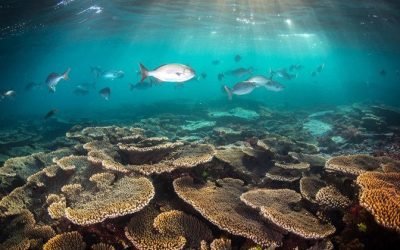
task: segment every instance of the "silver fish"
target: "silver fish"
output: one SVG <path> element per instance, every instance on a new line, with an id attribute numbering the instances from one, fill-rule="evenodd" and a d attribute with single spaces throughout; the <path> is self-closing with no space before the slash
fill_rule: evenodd
<path id="1" fill-rule="evenodd" d="M 120 71 L 114 70 L 109 70 L 111 71 L 106 71 L 102 73 L 102 77 L 105 79 L 115 80 L 116 79 L 120 79 L 124 77 L 125 73 L 123 71 L 119 70 Z"/>
<path id="2" fill-rule="evenodd" d="M 185 82 L 195 77 L 195 71 L 187 65 L 172 63 L 174 64 L 167 64 L 160 66 L 154 70 L 150 71 L 142 64 L 138 64 L 140 65 L 141 77 L 142 75 L 141 82 L 145 79 L 150 76 L 153 77 L 162 82 L 176 82 L 180 83 Z"/>
<path id="3" fill-rule="evenodd" d="M 256 76 L 252 77 L 245 81 L 245 82 L 249 82 L 253 83 L 256 87 L 263 87 L 269 90 L 274 91 L 282 91 L 284 88 L 285 87 L 281 84 L 277 82 L 265 77 L 260 75 L 261 76 Z"/>
<path id="4" fill-rule="evenodd" d="M 9 90 L 1 94 L 0 95 L 0 100 L 2 100 L 6 98 L 7 98 L 11 99 L 15 97 L 16 93 L 14 90 Z"/>
<path id="5" fill-rule="evenodd" d="M 245 81 L 246 82 L 241 82 L 237 83 L 231 88 L 225 85 L 224 88 L 224 89 L 228 95 L 229 100 L 231 100 L 233 95 L 245 95 L 251 93 L 256 87 L 256 86 L 253 82 L 249 82 Z"/>
<path id="6" fill-rule="evenodd" d="M 46 84 L 51 92 L 55 92 L 56 91 L 56 87 L 58 83 L 62 80 L 68 80 L 69 78 L 69 73 L 71 70 L 69 67 L 63 74 L 53 73 L 49 74 L 46 80 Z"/>
<path id="7" fill-rule="evenodd" d="M 285 80 L 290 80 L 297 77 L 297 75 L 295 74 L 289 74 L 285 68 L 284 69 L 280 69 L 273 71 L 275 70 L 270 70 L 271 78 L 275 76 L 275 75 L 280 78 L 287 79 Z"/>

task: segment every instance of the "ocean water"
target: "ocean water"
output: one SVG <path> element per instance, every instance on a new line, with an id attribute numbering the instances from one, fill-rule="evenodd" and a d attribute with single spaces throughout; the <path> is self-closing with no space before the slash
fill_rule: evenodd
<path id="1" fill-rule="evenodd" d="M 0 129 L 1 133 L 0 162 L 4 163 L 9 158 L 27 155 L 41 151 L 48 152 L 74 143 L 64 140 L 65 134 L 78 126 L 139 126 L 150 131 L 152 136 L 166 136 L 173 141 L 192 136 L 217 146 L 224 146 L 240 142 L 250 143 L 252 137 L 260 139 L 273 132 L 297 142 L 302 141 L 319 146 L 318 154 L 326 158 L 343 154 L 355 154 L 384 155 L 399 160 L 400 126 L 400 2 L 368 0 L 361 1 L 329 0 L 160 0 L 40 0 L 36 1 L 4 0 L 0 2 Z M 162 82 L 154 78 L 145 80 L 151 87 L 130 89 L 132 85 L 141 86 L 139 62 L 151 70 L 168 63 L 180 63 L 191 67 L 196 73 L 194 78 L 184 83 Z M 369 234 L 358 228 L 365 224 L 379 233 L 377 238 L 390 243 L 399 242 L 399 224 L 388 228 L 377 224 L 370 214 L 366 221 L 359 220 L 350 228 L 357 233 L 349 237 L 360 241 L 365 249 L 377 249 L 379 243 L 368 240 Z M 231 87 L 256 75 L 262 75 L 284 85 L 284 90 L 276 92 L 260 87 L 246 95 L 234 95 L 230 101 L 223 86 Z M 221 120 L 211 118 L 210 112 L 231 112 L 238 108 L 255 111 L 262 117 L 255 120 Z M 60 80 L 55 92 L 51 92 L 45 82 L 50 73 L 63 73 L 70 67 L 69 80 Z M 112 80 L 93 74 L 92 67 L 100 67 L 103 71 L 120 70 L 124 72 L 123 78 Z M 216 122 L 216 126 L 203 125 L 205 129 L 181 129 L 193 120 Z M 7 182 L 3 180 L 0 199 L 24 181 Z M 342 237 L 345 227 L 337 215 L 330 214 L 338 236 Z M 226 132 L 216 132 L 215 127 L 228 127 L 241 132 L 240 136 L 224 137 Z M 338 240 L 327 237 L 337 249 L 350 249 L 350 243 Z M 228 234 L 236 248 L 241 247 L 246 237 Z M 240 68 L 251 68 L 252 72 L 242 75 L 231 75 L 227 72 Z M 87 239 L 87 230 L 74 228 L 83 235 L 88 246 L 102 237 Z M 294 77 L 288 80 L 270 72 L 283 69 Z M 211 179 L 242 176 L 233 170 L 233 173 L 214 174 Z M 296 240 L 300 250 L 314 245 L 315 241 Z M 245 182 L 260 187 L 287 187 L 265 184 L 254 179 Z M 341 190 L 357 204 L 357 191 Z M 288 150 L 282 149 L 277 157 L 273 162 L 288 158 Z M 112 91 L 107 101 L 98 91 L 107 87 Z M 84 86 L 85 94 L 77 94 L 78 85 Z M 119 249 L 123 247 L 110 239 L 108 243 Z M 50 110 L 56 110 L 55 116 L 44 118 Z M 283 249 L 292 249 L 286 240 Z M 214 236 L 219 235 L 219 229 L 213 228 Z M 299 69 L 290 70 L 291 65 L 298 65 Z M 272 116 L 265 116 L 262 111 L 271 112 Z M 368 124 L 369 118 L 378 120 Z M 8 237 L 2 235 L 0 243 Z M 160 119 L 156 125 L 152 119 Z M 375 107 L 384 107 L 384 111 Z"/>

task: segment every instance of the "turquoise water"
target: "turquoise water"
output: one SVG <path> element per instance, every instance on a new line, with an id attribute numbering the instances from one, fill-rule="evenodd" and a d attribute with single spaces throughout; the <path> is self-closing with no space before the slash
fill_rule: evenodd
<path id="1" fill-rule="evenodd" d="M 43 116 L 51 109 L 60 109 L 60 116 L 87 117 L 112 107 L 136 106 L 161 101 L 173 103 L 180 99 L 205 103 L 217 99 L 227 99 L 221 85 L 231 86 L 247 77 L 225 77 L 223 81 L 218 81 L 217 74 L 241 67 L 254 67 L 254 74 L 269 76 L 269 69 L 287 68 L 295 63 L 304 66 L 297 73 L 297 78 L 291 80 L 275 79 L 286 87 L 284 91 L 276 93 L 258 89 L 249 95 L 239 96 L 233 99 L 262 101 L 269 107 L 294 108 L 310 108 L 332 106 L 357 102 L 382 103 L 396 106 L 400 104 L 398 99 L 400 71 L 397 3 L 366 1 L 359 3 L 350 3 L 343 1 L 153 1 L 60 1 L 45 1 L 41 3 L 12 2 L 2 4 L 1 12 L 6 14 L 0 43 L 2 88 L 16 90 L 15 98 L 1 102 L 1 117 Z M 136 84 L 139 80 L 139 61 L 151 69 L 167 63 L 183 63 L 195 69 L 198 78 L 202 72 L 207 74 L 207 78 L 189 81 L 181 88 L 172 83 L 167 83 L 145 90 L 129 91 L 129 83 Z M 90 71 L 90 66 L 99 66 L 105 70 L 123 70 L 126 77 L 112 81 L 103 79 L 97 81 L 96 89 L 91 89 L 87 96 L 76 96 L 73 92 L 77 84 L 93 82 L 93 75 Z M 50 72 L 61 73 L 71 67 L 70 80 L 59 83 L 56 93 L 50 93 L 45 87 L 28 91 L 23 90 L 28 82 L 43 83 Z M 104 87 L 110 87 L 112 92 L 110 100 L 106 101 L 99 96 L 98 91 Z M 320 64 L 326 64 L 323 72 L 314 77 L 310 75 Z M 235 55 L 241 55 L 242 61 L 234 62 Z M 220 65 L 212 65 L 213 60 L 220 60 Z M 381 75 L 383 69 L 387 74 Z"/>

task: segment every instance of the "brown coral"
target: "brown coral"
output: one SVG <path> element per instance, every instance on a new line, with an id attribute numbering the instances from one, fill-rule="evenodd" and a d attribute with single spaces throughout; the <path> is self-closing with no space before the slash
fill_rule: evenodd
<path id="1" fill-rule="evenodd" d="M 76 231 L 72 231 L 72 232 L 63 233 L 56 236 L 52 238 L 43 246 L 43 250 L 72 250 L 70 249 L 79 250 L 83 250 L 87 247 L 81 235 Z"/>
<path id="2" fill-rule="evenodd" d="M 337 172 L 354 176 L 357 176 L 367 171 L 372 171 L 380 169 L 382 162 L 377 158 L 367 155 L 347 155 L 345 156 L 338 156 L 330 158 L 326 163 L 325 169 L 329 171 Z"/>
<path id="3" fill-rule="evenodd" d="M 153 226 L 157 230 L 162 234 L 176 235 L 180 236 L 184 236 L 189 246 L 195 248 L 199 248 L 201 240 L 210 241 L 212 240 L 212 234 L 210 229 L 203 223 L 195 217 L 184 213 L 184 212 L 176 210 L 172 210 L 170 211 L 164 212 L 158 215 L 154 220 Z"/>
<path id="4" fill-rule="evenodd" d="M 243 182 L 237 179 L 232 179 L 228 178 L 218 181 L 218 185 L 211 182 L 206 183 L 205 185 L 195 184 L 192 178 L 188 177 L 183 177 L 173 181 L 175 191 L 181 199 L 193 206 L 198 212 L 211 222 L 223 230 L 225 230 L 235 235 L 239 235 L 251 239 L 257 243 L 266 246 L 277 246 L 281 244 L 282 235 L 278 232 L 260 222 L 257 214 L 252 214 L 240 201 L 240 195 L 247 189 L 243 186 Z"/>
<path id="5" fill-rule="evenodd" d="M 111 245 L 104 243 L 97 243 L 99 244 L 92 245 L 91 248 L 93 250 L 115 250 L 115 248 Z"/>
<path id="6" fill-rule="evenodd" d="M 109 187 L 113 183 L 115 179 L 115 175 L 111 173 L 105 172 L 101 173 L 98 173 L 93 175 L 88 179 L 93 182 L 94 182 L 99 189 L 103 189 Z"/>
<path id="7" fill-rule="evenodd" d="M 183 146 L 179 149 L 173 152 L 169 152 L 168 155 L 164 155 L 165 158 L 156 163 L 150 164 L 132 165 L 128 165 L 127 168 L 145 175 L 168 173 L 178 169 L 183 169 L 196 167 L 196 166 L 210 162 L 214 156 L 214 149 L 211 145 L 205 144 L 192 144 Z"/>
<path id="8" fill-rule="evenodd" d="M 400 173 L 389 172 L 391 173 L 368 172 L 360 175 L 357 179 L 357 184 L 361 187 L 361 191 L 359 199 L 361 205 L 369 211 L 374 217 L 377 222 L 385 227 L 396 230 L 396 231 L 400 232 Z"/>
<path id="9" fill-rule="evenodd" d="M 319 179 L 312 177 L 302 177 L 300 181 L 300 192 L 303 197 L 308 200 L 314 203 L 318 203 L 316 200 L 316 196 L 318 191 L 322 188 L 326 186 L 325 182 Z"/>
<path id="10" fill-rule="evenodd" d="M 335 208 L 339 208 L 343 209 L 348 207 L 351 203 L 350 199 L 340 193 L 334 186 L 330 185 L 322 188 L 316 193 L 315 198 L 318 203 L 319 204 L 325 206 L 325 207 L 334 209 Z"/>
<path id="11" fill-rule="evenodd" d="M 336 228 L 329 224 L 323 224 L 314 216 L 302 207 L 299 203 L 301 199 L 301 195 L 293 190 L 287 189 L 255 189 L 242 194 L 240 198 L 244 203 L 253 208 L 260 210 L 260 214 L 269 221 L 286 230 L 307 239 L 316 239 L 323 238 L 334 233 Z"/>
<path id="12" fill-rule="evenodd" d="M 154 250 L 169 249 L 174 250 L 178 250 L 183 249 L 186 243 L 185 237 L 179 235 L 171 234 L 162 234 L 154 230 L 153 226 L 154 220 L 158 214 L 158 213 L 153 207 L 149 206 L 134 215 L 128 224 L 125 229 L 125 234 L 127 238 L 131 241 L 134 246 L 139 249 Z"/>
<path id="13" fill-rule="evenodd" d="M 93 194 L 90 192 L 81 194 L 82 198 L 72 203 L 71 206 L 66 208 L 65 214 L 68 219 L 74 223 L 81 225 L 85 225 L 97 223 L 103 221 L 108 218 L 113 218 L 137 212 L 146 206 L 154 196 L 154 188 L 151 182 L 146 178 L 124 177 L 114 183 L 111 189 L 101 190 Z"/>
<path id="14" fill-rule="evenodd" d="M 219 238 L 221 239 L 217 239 L 213 240 L 211 244 L 210 245 L 211 250 L 231 250 L 232 248 L 231 244 L 231 240 L 226 238 Z"/>
<path id="15" fill-rule="evenodd" d="M 47 240 L 55 235 L 54 230 L 49 226 L 40 226 L 36 224 L 33 214 L 27 210 L 22 210 L 21 213 L 14 217 L 9 218 L 12 220 L 5 222 L 0 229 L 0 234 L 3 241 L 0 245 L 0 249 L 7 249 L 13 250 L 37 248 L 40 249 L 42 242 Z"/>
<path id="16" fill-rule="evenodd" d="M 49 216 L 53 219 L 59 219 L 65 216 L 66 203 L 65 199 L 63 199 L 58 201 L 57 201 L 50 204 L 48 208 L 48 212 Z"/>
<path id="17" fill-rule="evenodd" d="M 296 169 L 291 169 L 281 168 L 280 166 L 278 167 L 273 167 L 270 169 L 268 171 L 265 175 L 265 177 L 269 179 L 274 181 L 289 182 L 293 182 L 299 180 L 301 177 L 301 171 L 295 170 Z"/>

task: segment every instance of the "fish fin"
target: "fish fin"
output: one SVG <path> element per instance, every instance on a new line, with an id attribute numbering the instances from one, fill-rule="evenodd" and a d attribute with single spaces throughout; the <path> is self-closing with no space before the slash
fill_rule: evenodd
<path id="1" fill-rule="evenodd" d="M 63 79 L 65 80 L 69 80 L 69 74 L 71 70 L 71 68 L 66 69 L 68 70 L 63 74 Z"/>
<path id="2" fill-rule="evenodd" d="M 230 88 L 225 85 L 224 84 L 224 89 L 228 95 L 228 99 L 231 100 L 232 100 L 232 93 L 230 89 Z"/>
<path id="3" fill-rule="evenodd" d="M 148 77 L 148 70 L 143 64 L 139 63 L 141 75 L 141 82 Z"/>

